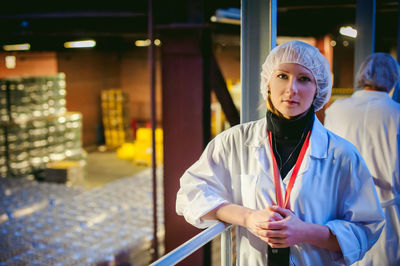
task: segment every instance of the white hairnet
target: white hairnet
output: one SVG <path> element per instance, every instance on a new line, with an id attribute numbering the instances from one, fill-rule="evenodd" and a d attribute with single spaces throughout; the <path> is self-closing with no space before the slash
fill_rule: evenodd
<path id="1" fill-rule="evenodd" d="M 399 65 L 391 55 L 386 53 L 373 53 L 366 58 L 361 65 L 357 74 L 356 80 L 357 82 L 357 87 L 363 87 L 367 85 L 378 88 L 383 89 L 389 92 L 392 88 L 396 85 L 400 78 L 400 72 Z"/>
<path id="2" fill-rule="evenodd" d="M 313 103 L 315 111 L 320 110 L 329 99 L 331 94 L 332 86 L 331 76 L 329 68 L 329 61 L 320 53 L 318 49 L 306 43 L 299 41 L 289 41 L 278 46 L 271 50 L 271 51 L 267 57 L 265 62 L 262 67 L 261 78 L 261 92 L 265 100 L 267 98 L 268 84 L 269 86 L 270 79 L 273 73 L 281 63 L 295 63 L 305 67 L 311 71 L 315 79 L 317 87 L 317 93 Z"/>

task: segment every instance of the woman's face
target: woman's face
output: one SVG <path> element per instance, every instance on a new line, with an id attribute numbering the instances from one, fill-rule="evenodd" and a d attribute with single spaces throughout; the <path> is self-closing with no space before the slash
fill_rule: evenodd
<path id="1" fill-rule="evenodd" d="M 284 117 L 288 118 L 296 116 L 301 114 L 308 110 L 311 106 L 317 89 L 316 82 L 310 70 L 298 64 L 292 63 L 282 63 L 274 72 L 270 80 L 269 85 L 271 101 L 274 106 Z"/>

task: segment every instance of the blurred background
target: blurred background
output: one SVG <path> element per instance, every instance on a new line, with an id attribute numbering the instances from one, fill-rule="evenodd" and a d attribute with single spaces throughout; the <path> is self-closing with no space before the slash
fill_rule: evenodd
<path id="1" fill-rule="evenodd" d="M 399 2 L 387 0 L 366 1 L 320 0 L 254 1 L 250 8 L 246 2 L 221 0 L 123 1 L 117 0 L 109 2 L 76 1 L 58 2 L 21 0 L 1 6 L 0 16 L 0 265 L 147 265 L 200 232 L 175 214 L 175 197 L 183 171 L 196 160 L 209 140 L 222 131 L 243 121 L 242 98 L 242 80 L 254 80 L 243 84 L 243 91 L 250 84 L 259 84 L 260 61 L 249 60 L 247 48 L 257 48 L 247 43 L 264 43 L 255 56 L 263 62 L 270 43 L 276 40 L 276 45 L 295 39 L 304 41 L 318 48 L 331 64 L 333 91 L 329 104 L 336 99 L 350 96 L 353 92 L 354 70 L 366 54 L 373 52 L 387 52 L 398 60 Z M 181 264 L 218 265 L 218 241 L 213 241 Z M 262 21 L 253 28 L 243 27 L 243 22 L 262 17 Z M 251 92 L 259 100 L 259 88 L 252 85 Z M 252 64 L 256 78 L 246 75 Z M 277 21 L 267 22 L 266 14 L 271 14 Z M 323 108 L 316 116 L 323 122 L 324 112 Z M 268 32 L 261 42 L 257 32 Z M 249 110 L 258 116 L 258 105 Z M 276 6 L 271 11 L 268 6 L 272 1 Z M 264 24 L 271 26 L 276 32 L 266 28 Z M 257 6 L 266 8 L 257 11 Z"/>

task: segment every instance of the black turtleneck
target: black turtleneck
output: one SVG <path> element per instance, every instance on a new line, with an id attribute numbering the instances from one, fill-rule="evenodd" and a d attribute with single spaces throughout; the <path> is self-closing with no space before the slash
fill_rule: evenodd
<path id="1" fill-rule="evenodd" d="M 308 111 L 300 115 L 290 119 L 286 119 L 278 116 L 267 110 L 266 120 L 267 118 L 267 130 L 272 132 L 272 140 L 273 150 L 282 179 L 286 177 L 287 173 L 292 169 L 296 162 L 299 154 L 308 132 L 312 128 L 314 120 L 314 109 L 313 105 Z"/>
<path id="2" fill-rule="evenodd" d="M 314 109 L 313 106 L 306 112 L 298 116 L 288 119 L 278 116 L 267 110 L 266 120 L 267 118 L 267 130 L 272 132 L 272 141 L 273 151 L 277 162 L 281 177 L 283 179 L 296 163 L 298 157 L 308 132 L 312 128 L 314 120 Z M 274 248 L 268 247 L 268 266 L 284 266 L 289 265 L 290 248 Z"/>

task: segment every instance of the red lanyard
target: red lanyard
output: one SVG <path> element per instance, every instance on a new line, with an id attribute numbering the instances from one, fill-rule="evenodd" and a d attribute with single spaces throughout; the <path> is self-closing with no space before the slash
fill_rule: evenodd
<path id="1" fill-rule="evenodd" d="M 311 131 L 309 131 L 305 140 L 303 144 L 302 148 L 298 157 L 293 171 L 291 175 L 287 189 L 285 195 L 285 201 L 283 204 L 282 192 L 280 184 L 280 174 L 277 165 L 272 146 L 272 134 L 269 130 L 268 134 L 269 136 L 269 143 L 270 145 L 273 162 L 273 166 L 274 180 L 276 196 L 277 203 L 280 207 L 285 208 L 287 208 L 291 191 L 293 187 L 298 172 L 301 164 L 303 160 L 304 156 L 309 145 L 310 135 Z"/>

